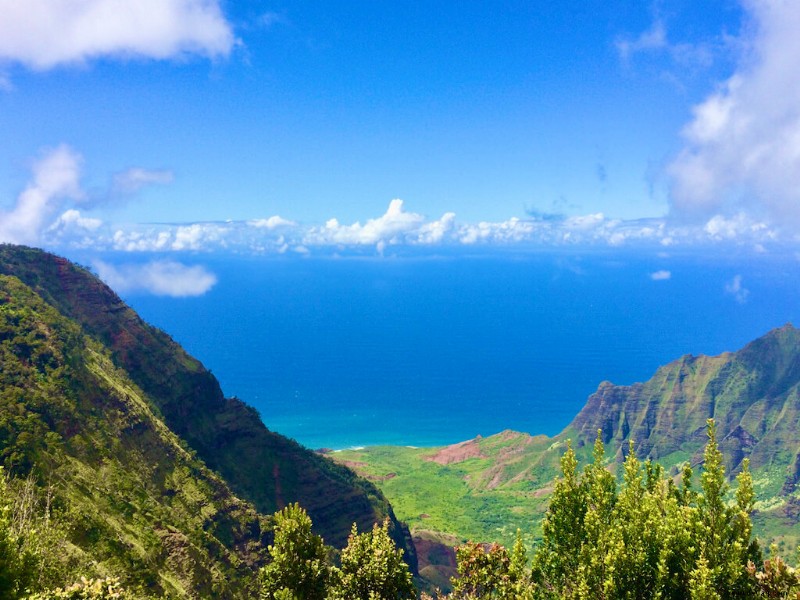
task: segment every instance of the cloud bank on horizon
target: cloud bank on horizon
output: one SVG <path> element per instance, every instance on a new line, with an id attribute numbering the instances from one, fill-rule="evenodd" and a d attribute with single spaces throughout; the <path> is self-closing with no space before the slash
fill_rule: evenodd
<path id="1" fill-rule="evenodd" d="M 344 225 L 334 216 L 322 225 L 304 224 L 277 215 L 243 221 L 119 225 L 83 214 L 83 206 L 93 206 L 90 194 L 80 186 L 82 156 L 64 144 L 44 153 L 33 165 L 31 181 L 18 197 L 13 209 L 0 213 L 0 242 L 42 245 L 49 248 L 133 252 L 200 252 L 229 251 L 274 254 L 345 253 L 352 249 L 363 255 L 364 248 L 380 256 L 392 248 L 412 247 L 416 248 L 500 246 L 609 246 L 649 245 L 663 248 L 682 245 L 712 244 L 723 242 L 751 246 L 760 252 L 770 244 L 794 244 L 800 240 L 794 233 L 787 233 L 766 221 L 755 221 L 740 211 L 730 218 L 718 214 L 699 224 L 676 223 L 667 218 L 624 220 L 610 218 L 602 213 L 570 216 L 535 215 L 524 218 L 512 217 L 504 221 L 471 223 L 459 222 L 455 213 L 449 211 L 436 220 L 407 210 L 402 199 L 392 199 L 384 215 Z M 148 185 L 163 185 L 173 181 L 171 172 L 132 168 L 113 176 L 111 186 L 112 192 L 101 194 L 101 198 L 112 197 L 114 191 L 132 193 Z"/>

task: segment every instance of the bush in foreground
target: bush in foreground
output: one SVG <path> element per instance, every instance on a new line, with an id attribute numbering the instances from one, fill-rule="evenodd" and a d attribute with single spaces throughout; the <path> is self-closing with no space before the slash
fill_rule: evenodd
<path id="1" fill-rule="evenodd" d="M 305 511 L 296 504 L 292 504 L 275 514 L 275 543 L 268 548 L 272 561 L 261 570 L 261 599 L 266 600 L 401 600 L 415 598 L 416 594 L 408 568 L 402 559 L 403 551 L 396 547 L 388 532 L 388 520 L 381 526 L 375 525 L 371 531 L 359 534 L 354 523 L 346 548 L 342 550 L 340 567 L 332 564 L 321 537 L 311 532 L 312 523 Z"/>

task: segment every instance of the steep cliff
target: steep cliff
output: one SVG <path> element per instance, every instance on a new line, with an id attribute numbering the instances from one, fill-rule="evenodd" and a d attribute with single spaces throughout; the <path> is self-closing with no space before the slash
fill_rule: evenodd
<path id="1" fill-rule="evenodd" d="M 800 331 L 788 324 L 770 332 L 739 350 L 713 357 L 688 355 L 658 369 L 649 381 L 628 386 L 615 386 L 607 382 L 602 383 L 567 429 L 559 437 L 571 436 L 579 445 L 590 444 L 597 430 L 601 430 L 603 441 L 616 450 L 626 447 L 628 440 L 633 440 L 640 455 L 650 457 L 668 465 L 687 460 L 695 464 L 701 460 L 700 450 L 705 440 L 705 420 L 714 417 L 729 472 L 736 472 L 744 458 L 749 457 L 755 472 L 770 471 L 771 481 L 766 493 L 787 496 L 793 492 L 798 479 L 798 458 L 800 454 Z"/>

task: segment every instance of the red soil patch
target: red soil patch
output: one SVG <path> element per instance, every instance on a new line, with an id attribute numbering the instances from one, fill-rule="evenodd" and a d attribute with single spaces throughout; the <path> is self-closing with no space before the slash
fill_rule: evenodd
<path id="1" fill-rule="evenodd" d="M 479 436 L 474 439 L 448 446 L 443 448 L 434 454 L 423 458 L 429 461 L 442 465 L 447 465 L 461 462 L 473 458 L 486 458 L 479 446 L 479 442 L 482 438 Z"/>

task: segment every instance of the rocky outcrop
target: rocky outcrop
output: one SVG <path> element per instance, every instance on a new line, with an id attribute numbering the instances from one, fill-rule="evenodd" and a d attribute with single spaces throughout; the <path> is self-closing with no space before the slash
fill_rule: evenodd
<path id="1" fill-rule="evenodd" d="M 633 440 L 638 454 L 668 463 L 676 459 L 699 463 L 702 459 L 701 450 L 706 440 L 705 423 L 708 418 L 715 418 L 719 439 L 729 473 L 735 473 L 744 458 L 750 458 L 752 470 L 766 468 L 782 470 L 785 475 L 784 488 L 793 487 L 796 478 L 793 465 L 799 464 L 797 454 L 800 449 L 800 331 L 788 324 L 770 332 L 739 350 L 712 357 L 687 355 L 659 369 L 649 381 L 628 386 L 616 386 L 608 382 L 602 383 L 560 438 L 571 437 L 578 446 L 590 445 L 599 429 L 604 444 L 619 451 L 626 449 L 629 440 Z"/>

